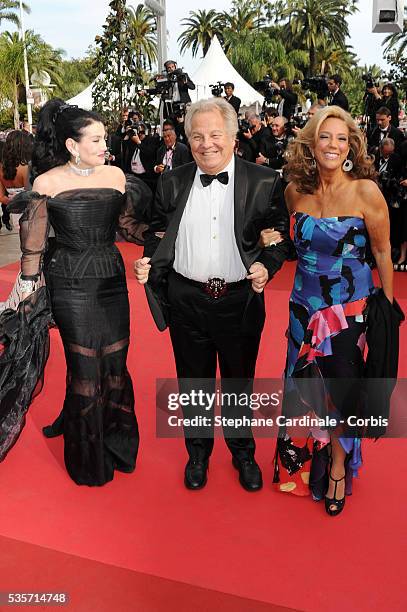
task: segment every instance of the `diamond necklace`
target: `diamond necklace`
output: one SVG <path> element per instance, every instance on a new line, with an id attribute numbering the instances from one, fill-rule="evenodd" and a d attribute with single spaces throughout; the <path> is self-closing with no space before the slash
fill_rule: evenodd
<path id="1" fill-rule="evenodd" d="M 95 172 L 95 167 L 86 168 L 82 169 L 75 166 L 69 161 L 68 160 L 68 165 L 71 171 L 79 176 L 87 177 Z"/>

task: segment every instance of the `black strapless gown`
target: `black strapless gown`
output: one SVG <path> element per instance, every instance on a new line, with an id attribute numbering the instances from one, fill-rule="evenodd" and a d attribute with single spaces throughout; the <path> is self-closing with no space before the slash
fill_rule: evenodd
<path id="1" fill-rule="evenodd" d="M 31 201 L 22 223 L 23 272 L 30 274 L 30 259 L 36 260 L 41 237 L 35 242 L 35 232 L 42 233 L 45 224 L 51 224 L 55 232 L 55 245 L 44 269 L 53 317 L 61 335 L 67 364 L 66 393 L 63 409 L 64 419 L 64 457 L 68 473 L 77 484 L 102 485 L 113 479 L 115 469 L 129 473 L 135 469 L 139 440 L 138 427 L 134 409 L 134 398 L 132 382 L 126 366 L 130 328 L 128 295 L 123 260 L 114 243 L 116 228 L 126 216 L 126 196 L 113 189 L 76 189 L 59 194 L 57 198 L 44 198 Z"/>

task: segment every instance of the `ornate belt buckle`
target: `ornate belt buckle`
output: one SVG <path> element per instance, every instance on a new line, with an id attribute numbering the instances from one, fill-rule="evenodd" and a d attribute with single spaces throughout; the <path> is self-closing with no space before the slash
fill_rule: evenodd
<path id="1" fill-rule="evenodd" d="M 204 289 L 207 294 L 214 299 L 217 299 L 225 294 L 227 290 L 227 285 L 225 280 L 220 278 L 216 278 L 209 279 L 205 284 Z"/>

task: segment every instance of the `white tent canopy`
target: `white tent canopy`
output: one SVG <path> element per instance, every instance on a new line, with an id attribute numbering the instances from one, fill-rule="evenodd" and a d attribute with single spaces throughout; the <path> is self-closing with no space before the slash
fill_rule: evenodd
<path id="1" fill-rule="evenodd" d="M 72 98 L 67 101 L 68 104 L 75 105 L 85 110 L 92 110 L 93 106 L 92 92 L 92 88 L 94 84 L 94 81 L 86 88 L 81 92 Z"/>
<path id="2" fill-rule="evenodd" d="M 235 84 L 235 95 L 240 98 L 243 106 L 250 106 L 258 102 L 261 106 L 264 100 L 263 96 L 248 84 L 235 69 L 227 58 L 219 42 L 218 38 L 214 35 L 209 49 L 201 64 L 191 77 L 196 86 L 195 90 L 189 92 L 193 102 L 202 99 L 211 98 L 212 96 L 210 84 L 214 84 L 218 81 L 225 82 L 229 81 Z M 92 95 L 93 82 L 88 87 L 74 97 L 67 101 L 70 104 L 74 104 L 86 110 L 91 110 L 93 106 Z M 158 106 L 159 99 L 154 99 L 153 105 Z"/>
<path id="3" fill-rule="evenodd" d="M 264 100 L 263 96 L 247 83 L 235 69 L 227 58 L 219 42 L 218 38 L 214 35 L 209 49 L 201 64 L 191 77 L 196 86 L 195 90 L 189 92 L 192 100 L 193 101 L 212 97 L 210 84 L 214 84 L 218 81 L 225 82 L 229 81 L 235 84 L 234 94 L 241 99 L 242 105 L 249 106 L 257 102 L 261 105 Z"/>

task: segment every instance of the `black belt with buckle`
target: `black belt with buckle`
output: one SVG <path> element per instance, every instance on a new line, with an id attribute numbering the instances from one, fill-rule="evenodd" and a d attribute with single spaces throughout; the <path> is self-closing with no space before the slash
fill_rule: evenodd
<path id="1" fill-rule="evenodd" d="M 244 286 L 248 284 L 247 279 L 243 279 L 239 281 L 235 282 L 228 283 L 223 279 L 216 277 L 210 279 L 206 282 L 201 282 L 193 280 L 176 273 L 179 276 L 184 280 L 190 284 L 204 290 L 208 295 L 214 299 L 218 299 L 226 294 L 228 290 L 235 288 Z"/>

